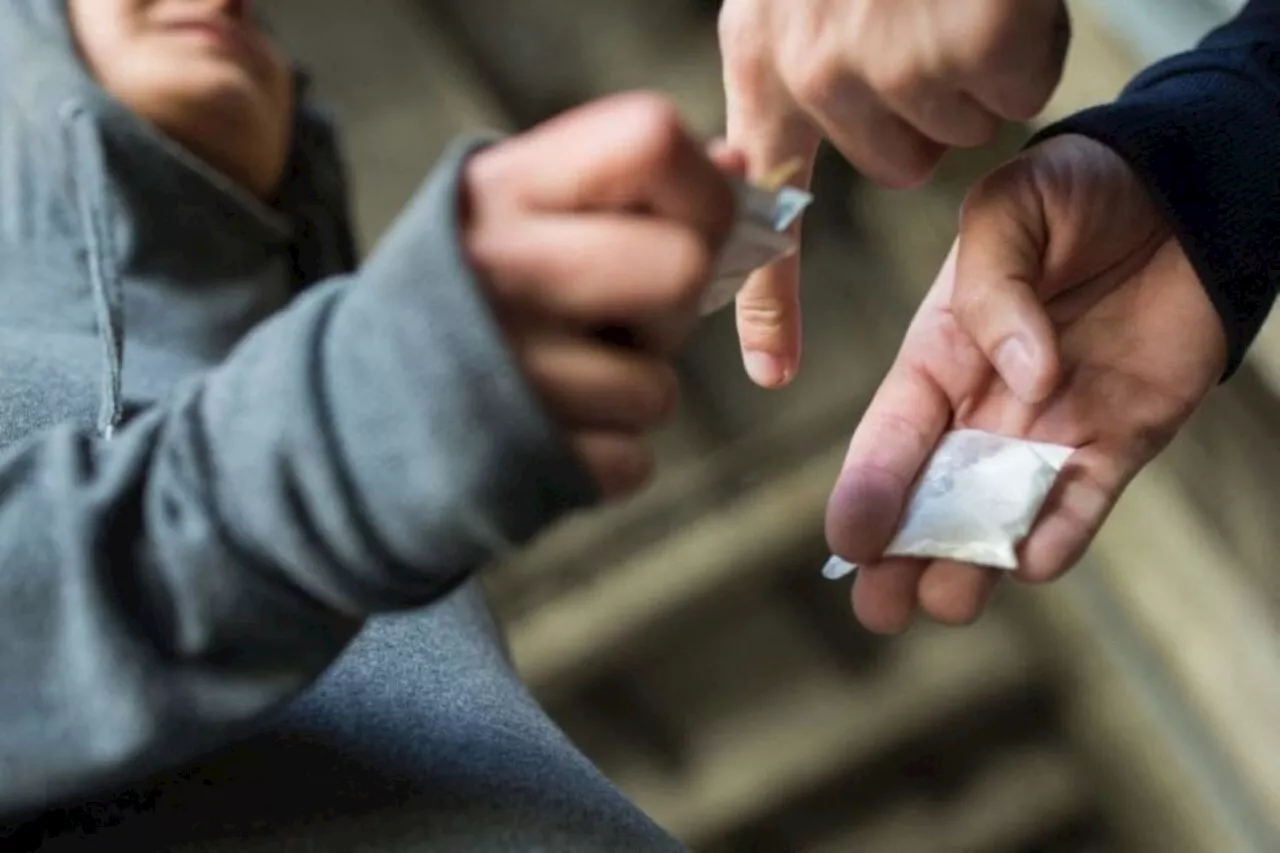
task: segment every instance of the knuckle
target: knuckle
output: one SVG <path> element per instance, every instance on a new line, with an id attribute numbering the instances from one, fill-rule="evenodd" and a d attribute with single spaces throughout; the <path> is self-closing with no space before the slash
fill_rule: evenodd
<path id="1" fill-rule="evenodd" d="M 727 96 L 731 103 L 756 104 L 766 101 L 776 78 L 774 66 L 768 53 L 754 46 L 737 45 L 734 40 L 722 36 L 723 52 L 723 70 Z"/>
<path id="2" fill-rule="evenodd" d="M 772 330 L 781 330 L 789 323 L 791 312 L 783 300 L 774 298 L 744 298 L 740 300 L 738 307 L 739 317 L 745 322 L 757 328 Z"/>
<path id="3" fill-rule="evenodd" d="M 825 111 L 835 99 L 845 79 L 842 68 L 824 54 L 798 54 L 785 64 L 790 70 L 786 75 L 786 83 L 796 101 L 809 109 L 820 112 Z"/>
<path id="4" fill-rule="evenodd" d="M 635 150 L 637 157 L 642 163 L 651 167 L 664 167 L 680 156 L 691 143 L 678 108 L 663 96 L 649 93 L 641 93 L 632 96 L 630 120 L 635 128 L 636 135 Z"/>
<path id="5" fill-rule="evenodd" d="M 737 311 L 743 346 L 748 349 L 767 349 L 789 331 L 793 322 L 794 310 L 785 300 L 773 297 L 750 297 L 744 296 L 739 298 Z"/>
<path id="6" fill-rule="evenodd" d="M 989 315 L 991 306 L 990 289 L 980 281 L 970 281 L 958 276 L 950 300 L 951 313 L 957 318 L 961 328 L 968 334 L 974 337 L 984 325 L 983 320 Z"/>
<path id="7" fill-rule="evenodd" d="M 463 251 L 470 266 L 477 274 L 483 290 L 500 304 L 512 298 L 512 279 L 520 279 L 519 270 L 522 265 L 518 245 L 518 230 L 510 227 L 503 228 L 494 223 L 482 219 L 469 222 L 463 231 L 461 242 Z"/>
<path id="8" fill-rule="evenodd" d="M 953 627 L 963 627 L 971 625 L 976 622 L 981 613 L 981 605 L 977 602 L 950 594 L 947 590 L 926 583 L 921 585 L 919 592 L 921 608 L 933 619 L 941 624 Z"/>
<path id="9" fill-rule="evenodd" d="M 855 583 L 853 598 L 853 608 L 855 616 L 865 629 L 879 636 L 889 637 L 899 635 L 907 631 L 915 620 L 914 608 L 905 608 L 901 607 L 887 608 L 880 606 L 859 593 L 859 585 Z"/>
<path id="10" fill-rule="evenodd" d="M 983 281 L 963 281 L 958 276 L 950 301 L 950 308 L 963 334 L 978 345 L 988 341 L 991 335 L 998 333 L 992 328 L 993 310 L 993 302 L 991 288 Z"/>
<path id="11" fill-rule="evenodd" d="M 475 264 L 484 265 L 495 246 L 491 226 L 494 217 L 493 202 L 506 194 L 500 179 L 502 167 L 499 161 L 483 153 L 470 159 L 464 168 L 461 217 L 464 248 Z"/>
<path id="12" fill-rule="evenodd" d="M 513 143 L 504 143 L 479 152 L 468 159 L 464 169 L 464 185 L 468 191 L 472 207 L 491 197 L 492 191 L 503 186 L 504 163 L 508 145 Z"/>
<path id="13" fill-rule="evenodd" d="M 869 68 L 866 73 L 868 86 L 883 98 L 895 101 L 908 100 L 917 96 L 926 80 L 927 76 L 923 68 L 913 62 L 902 59 L 877 63 Z"/>
<path id="14" fill-rule="evenodd" d="M 787 12 L 772 30 L 771 57 L 775 61 L 778 78 L 800 106 L 821 110 L 829 103 L 853 71 L 846 71 L 847 47 L 830 38 L 829 13 L 820 7 L 826 4 L 804 3 L 789 3 Z M 778 6 L 771 2 L 764 5 Z"/>
<path id="15" fill-rule="evenodd" d="M 767 52 L 764 36 L 769 30 L 760 16 L 761 9 L 760 4 L 751 0 L 725 0 L 717 17 L 717 36 L 727 69 L 741 68 L 747 71 L 767 66 Z"/>

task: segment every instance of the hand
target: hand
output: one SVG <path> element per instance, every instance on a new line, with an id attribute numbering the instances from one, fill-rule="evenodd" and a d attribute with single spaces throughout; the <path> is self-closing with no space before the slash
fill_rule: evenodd
<path id="1" fill-rule="evenodd" d="M 465 171 L 465 246 L 525 373 L 608 498 L 628 494 L 648 480 L 652 461 L 642 437 L 671 414 L 677 398 L 677 379 L 670 360 L 696 323 L 699 297 L 732 224 L 735 200 L 725 175 L 683 128 L 674 107 L 650 95 L 627 95 L 599 102 L 569 113 L 475 156 Z M 735 156 L 723 151 L 716 158 L 732 167 Z M 611 344 L 621 336 L 638 345 Z"/>
<path id="2" fill-rule="evenodd" d="M 1077 447 L 1019 553 L 1018 580 L 1043 583 L 1061 575 L 1079 559 L 1131 478 L 1166 445 L 1219 379 L 1227 363 L 1226 341 L 1220 322 L 1189 261 L 1130 168 L 1108 148 L 1080 136 L 1062 136 L 1039 145 L 986 177 L 970 194 L 963 207 L 958 243 L 910 326 L 899 355 L 856 432 L 828 510 L 827 534 L 834 553 L 862 565 L 853 594 L 855 613 L 868 628 L 884 633 L 906 629 L 918 607 L 942 622 L 964 624 L 978 617 L 1001 572 L 947 561 L 889 560 L 875 564 L 895 531 L 912 483 L 945 429 L 964 426 Z"/>
<path id="3" fill-rule="evenodd" d="M 948 148 L 980 146 L 991 140 L 1003 120 L 1028 120 L 1042 109 L 1060 78 L 1071 26 L 1061 0 L 726 0 L 719 20 L 728 110 L 728 141 L 745 152 L 755 179 L 798 157 L 804 165 L 796 182 L 807 187 L 821 139 L 825 136 L 853 165 L 874 180 L 897 188 L 917 185 L 927 178 Z M 798 371 L 801 345 L 798 256 L 792 256 L 755 275 L 738 298 L 738 325 L 747 371 L 757 384 L 772 388 L 787 384 Z"/>

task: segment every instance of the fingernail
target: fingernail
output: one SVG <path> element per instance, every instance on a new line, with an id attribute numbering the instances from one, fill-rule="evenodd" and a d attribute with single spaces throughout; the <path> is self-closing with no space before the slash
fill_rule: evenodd
<path id="1" fill-rule="evenodd" d="M 775 356 L 767 353 L 756 351 L 746 351 L 744 355 L 744 364 L 749 377 L 758 385 L 770 388 L 782 385 L 787 381 L 787 372 L 781 360 Z"/>
<path id="2" fill-rule="evenodd" d="M 1029 401 L 1035 395 L 1036 371 L 1030 348 L 1027 343 L 1021 336 L 1013 335 L 1002 342 L 997 348 L 994 355 L 995 365 L 1003 380 L 1017 396 Z"/>

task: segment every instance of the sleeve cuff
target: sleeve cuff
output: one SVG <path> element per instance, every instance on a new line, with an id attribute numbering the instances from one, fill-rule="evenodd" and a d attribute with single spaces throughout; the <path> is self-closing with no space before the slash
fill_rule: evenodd
<path id="1" fill-rule="evenodd" d="M 1243 50 L 1202 49 L 1160 63 L 1139 76 L 1116 103 L 1086 110 L 1048 127 L 1032 138 L 1032 145 L 1054 136 L 1079 133 L 1110 147 L 1132 167 L 1168 220 L 1222 320 L 1229 347 L 1228 377 L 1237 369 L 1271 309 L 1280 283 L 1280 96 L 1275 80 L 1280 60 L 1276 45 L 1255 45 Z"/>

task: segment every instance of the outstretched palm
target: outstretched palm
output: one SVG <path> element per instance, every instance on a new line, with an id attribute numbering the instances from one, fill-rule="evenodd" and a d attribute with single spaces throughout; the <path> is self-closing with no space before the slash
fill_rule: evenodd
<path id="1" fill-rule="evenodd" d="M 1173 436 L 1220 377 L 1226 361 L 1225 339 L 1214 310 L 1186 257 L 1137 179 L 1118 156 L 1092 140 L 1067 136 L 1041 144 L 986 178 L 966 201 L 960 239 L 911 324 L 898 358 L 856 433 L 829 508 L 828 536 L 836 553 L 869 566 L 859 575 L 854 594 L 855 611 L 868 627 L 882 631 L 902 630 L 919 606 L 944 622 L 968 622 L 979 614 L 999 575 L 995 570 L 947 561 L 895 560 L 874 563 L 892 535 L 913 482 L 941 435 L 952 427 L 970 427 L 1077 447 L 1021 551 L 1019 577 L 1038 582 L 1054 579 L 1077 561 L 1128 482 Z"/>

